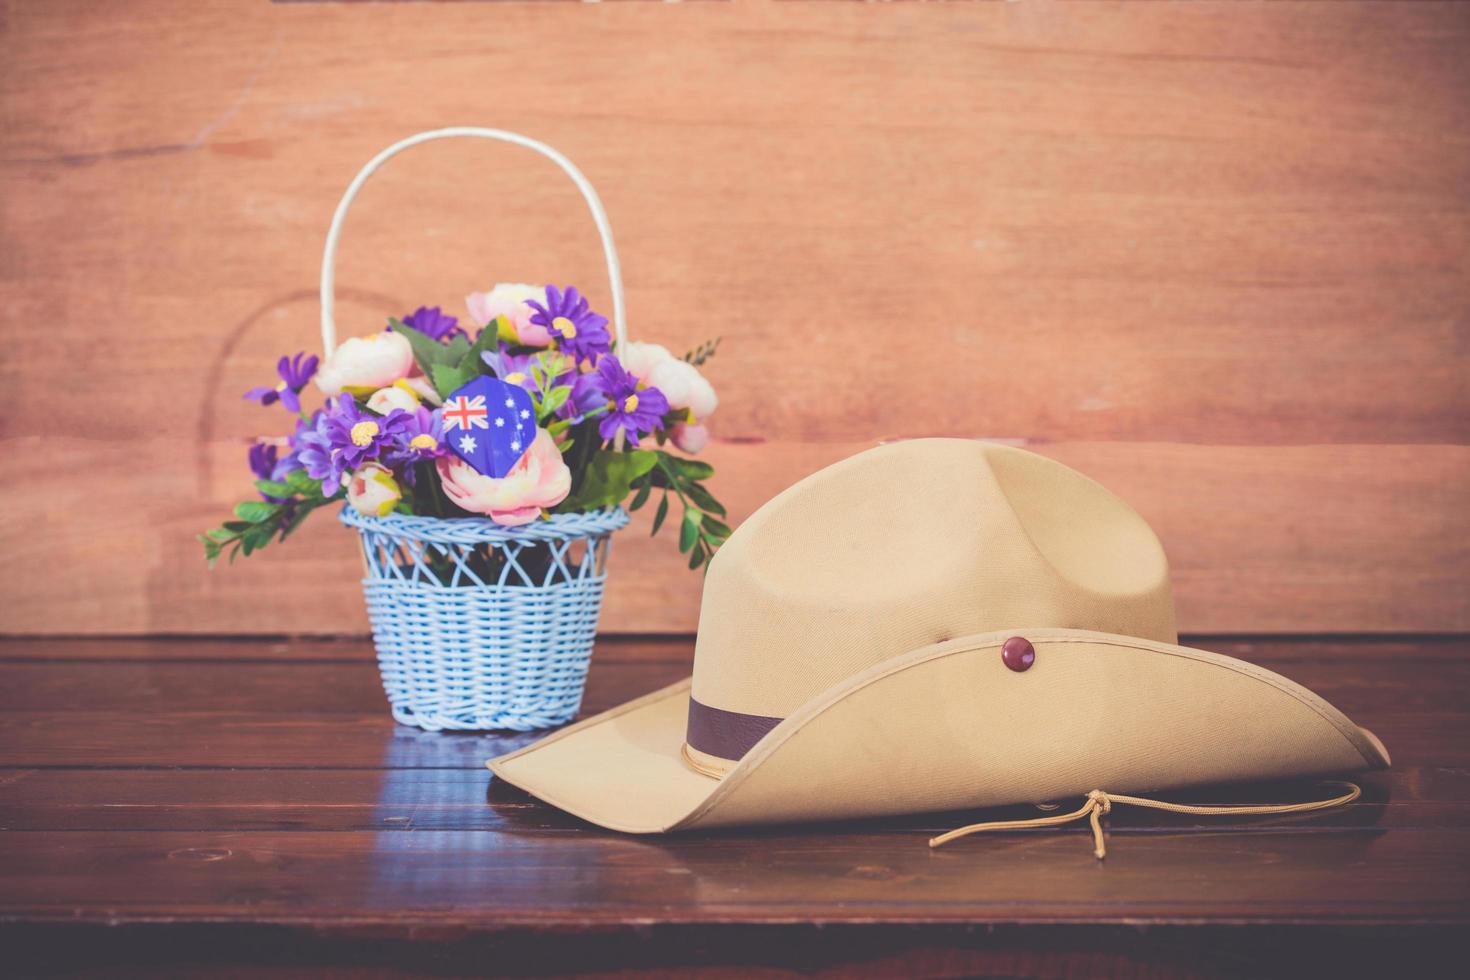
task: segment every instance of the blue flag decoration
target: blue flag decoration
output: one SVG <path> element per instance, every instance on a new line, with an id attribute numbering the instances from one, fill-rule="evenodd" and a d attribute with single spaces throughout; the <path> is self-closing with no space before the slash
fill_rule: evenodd
<path id="1" fill-rule="evenodd" d="M 446 399 L 442 408 L 444 443 L 458 456 L 481 474 L 497 479 L 505 476 L 529 449 L 536 435 L 536 422 L 533 403 L 529 391 L 488 376 L 480 376 L 457 389 Z"/>

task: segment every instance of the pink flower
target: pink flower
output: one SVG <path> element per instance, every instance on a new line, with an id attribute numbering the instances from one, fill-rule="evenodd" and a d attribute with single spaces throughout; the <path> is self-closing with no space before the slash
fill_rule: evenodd
<path id="1" fill-rule="evenodd" d="M 466 297 L 466 305 L 472 320 L 482 327 L 501 315 L 506 317 L 515 333 L 515 338 L 505 338 L 524 345 L 542 347 L 548 346 L 552 338 L 544 326 L 532 323 L 530 318 L 537 312 L 525 302 L 531 299 L 544 305 L 546 300 L 544 287 L 511 283 L 499 283 L 488 292 L 472 293 Z"/>
<path id="2" fill-rule="evenodd" d="M 408 340 L 401 334 L 385 331 L 381 333 L 347 339 L 328 357 L 315 376 L 315 383 L 326 395 L 335 396 L 345 390 L 366 394 L 393 384 L 406 376 L 414 366 L 413 352 Z"/>
<path id="3" fill-rule="evenodd" d="M 671 438 L 676 447 L 689 454 L 696 454 L 706 447 L 709 440 L 709 432 L 707 426 L 700 424 L 680 423 L 672 427 Z"/>
<path id="4" fill-rule="evenodd" d="M 375 463 L 365 463 L 352 473 L 347 483 L 347 498 L 352 507 L 363 515 L 383 517 L 391 513 L 401 498 L 402 491 L 389 470 Z"/>
<path id="5" fill-rule="evenodd" d="M 415 373 L 404 379 L 394 384 L 399 387 L 405 387 L 416 395 L 421 400 L 437 407 L 443 404 L 443 400 L 431 383 L 422 373 L 418 373 L 415 365 Z"/>
<path id="6" fill-rule="evenodd" d="M 485 476 L 456 456 L 443 456 L 436 461 L 437 471 L 446 494 L 456 505 L 468 511 L 486 515 L 499 524 L 513 526 L 530 523 L 546 508 L 552 507 L 564 500 L 570 491 L 571 475 L 550 433 L 545 429 L 539 429 L 530 448 L 505 477 L 498 479 Z"/>

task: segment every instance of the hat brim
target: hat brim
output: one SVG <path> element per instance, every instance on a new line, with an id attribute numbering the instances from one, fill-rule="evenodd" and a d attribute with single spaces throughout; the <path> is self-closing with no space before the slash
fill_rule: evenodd
<path id="1" fill-rule="evenodd" d="M 687 679 L 572 725 L 522 749 L 489 761 L 487 766 L 502 779 L 567 812 L 610 829 L 632 833 L 652 833 L 668 830 L 701 805 L 719 786 L 719 782 L 690 768 L 681 757 L 691 679 Z"/>
<path id="2" fill-rule="evenodd" d="M 498 777 L 563 810 L 611 830 L 634 833 L 975 808 L 1066 798 L 1097 788 L 1126 793 L 1235 781 L 1334 774 L 1389 766 L 1382 743 L 1314 693 L 1266 669 L 1221 654 L 1123 636 L 1068 629 L 1021 629 L 961 638 L 914 650 L 854 676 L 806 703 L 767 734 L 720 780 L 698 772 L 682 758 L 690 684 L 687 679 L 579 723 L 486 764 Z M 1000 661 L 1000 646 L 1014 635 L 1025 635 L 1036 648 L 1036 662 L 1025 672 L 1010 671 Z"/>

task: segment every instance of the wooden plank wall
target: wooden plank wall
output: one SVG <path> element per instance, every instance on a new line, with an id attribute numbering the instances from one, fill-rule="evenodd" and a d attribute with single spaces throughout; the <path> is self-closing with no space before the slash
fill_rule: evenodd
<path id="1" fill-rule="evenodd" d="M 353 538 L 327 518 L 289 547 L 207 575 L 192 536 L 247 491 L 245 445 L 274 415 L 239 400 L 281 353 L 314 345 L 319 251 L 329 214 L 347 180 L 376 150 L 410 131 L 455 123 L 524 130 L 567 151 L 601 188 L 622 248 L 633 333 L 682 350 L 713 334 L 726 339 L 709 371 L 723 398 L 710 455 L 737 519 L 797 477 L 882 439 L 941 434 L 1002 438 L 1064 460 L 1116 489 L 1159 528 L 1176 572 L 1180 624 L 1186 631 L 1446 631 L 1470 628 L 1466 596 L 1470 327 L 1470 5 L 1450 3 L 641 3 L 291 4 L 52 0 L 4 5 L 0 412 L 0 604 L 6 633 L 333 632 L 365 630 Z M 606 304 L 595 237 L 572 187 L 525 151 L 478 144 L 425 147 L 395 161 L 360 197 L 340 254 L 340 321 L 356 333 L 423 302 L 449 305 L 497 280 L 577 282 Z M 666 541 L 636 527 L 619 538 L 604 624 L 613 631 L 692 629 L 701 588 Z"/>

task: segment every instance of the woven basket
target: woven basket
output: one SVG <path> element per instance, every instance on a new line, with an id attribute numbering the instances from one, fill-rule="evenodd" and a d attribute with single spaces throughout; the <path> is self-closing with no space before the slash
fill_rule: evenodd
<path id="1" fill-rule="evenodd" d="M 395 720 L 430 730 L 531 730 L 565 723 L 578 713 L 601 605 L 611 533 L 629 522 L 621 509 L 555 516 L 520 528 L 505 528 L 487 519 L 442 519 L 397 515 L 367 517 L 344 507 L 340 520 L 360 531 L 367 574 L 364 590 L 384 686 Z"/>
<path id="2" fill-rule="evenodd" d="M 366 574 L 363 585 L 386 694 L 396 721 L 428 730 L 532 730 L 566 723 L 579 711 L 601 603 L 611 534 L 629 521 L 620 507 L 582 514 L 563 514 L 511 529 L 484 518 L 450 519 L 397 515 L 366 517 L 345 506 L 340 520 L 360 533 Z M 581 190 L 601 236 L 609 274 L 616 337 L 620 348 L 626 344 L 620 271 L 606 216 L 593 188 L 569 160 L 545 144 L 502 130 L 459 127 L 416 134 L 383 150 L 360 171 L 337 206 L 327 237 L 321 280 L 323 350 L 336 349 L 333 315 L 335 250 L 346 214 L 361 185 L 389 158 L 418 143 L 453 137 L 487 138 L 527 147 L 555 161 Z"/>

